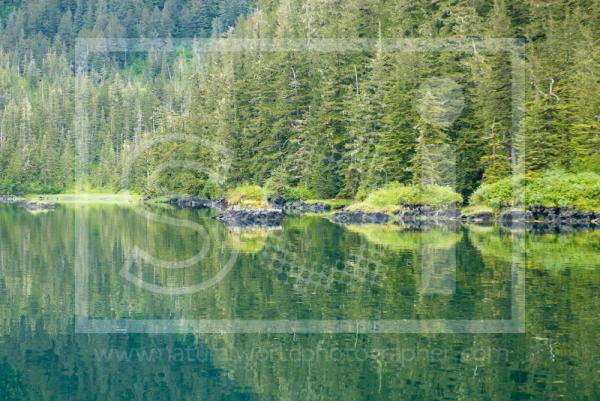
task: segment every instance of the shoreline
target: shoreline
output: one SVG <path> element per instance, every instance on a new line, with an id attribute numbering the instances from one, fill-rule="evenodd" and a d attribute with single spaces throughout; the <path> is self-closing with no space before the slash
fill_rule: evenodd
<path id="1" fill-rule="evenodd" d="M 349 210 L 345 208 L 335 209 L 324 203 L 315 203 L 310 200 L 284 203 L 270 203 L 270 208 L 252 208 L 228 207 L 224 201 L 193 198 L 179 198 L 163 202 L 174 207 L 187 209 L 208 208 L 222 212 L 216 218 L 226 224 L 229 222 L 243 225 L 247 223 L 254 226 L 268 226 L 273 224 L 274 220 L 280 221 L 286 216 L 318 216 L 342 225 L 371 224 L 411 227 L 418 229 L 436 226 L 461 225 L 471 225 L 484 227 L 523 228 L 545 231 L 554 231 L 558 232 L 582 229 L 600 230 L 600 212 L 585 212 L 568 209 L 538 207 L 530 210 L 509 209 L 493 212 L 486 212 L 468 215 L 464 213 L 467 208 L 436 209 L 420 206 L 407 207 L 403 210 L 394 212 L 378 211 Z"/>
<path id="2" fill-rule="evenodd" d="M 423 208 L 422 206 L 412 206 L 400 211 L 389 212 L 383 211 L 345 210 L 332 215 L 331 220 L 344 224 L 394 224 L 398 225 L 407 224 L 425 225 L 430 224 L 448 224 L 465 223 L 486 226 L 498 225 L 506 227 L 534 225 L 539 226 L 589 227 L 600 228 L 600 212 L 584 211 L 579 211 L 567 208 L 551 208 L 539 207 L 528 209 L 506 209 L 498 211 L 489 211 L 472 214 L 466 214 L 464 209 L 460 211 L 452 208 L 444 209 Z"/>
<path id="3" fill-rule="evenodd" d="M 227 207 L 225 200 L 211 200 L 194 197 L 162 198 L 145 198 L 140 195 L 125 193 L 83 193 L 47 194 L 30 194 L 22 196 L 0 195 L 0 203 L 19 203 L 24 202 L 62 204 L 98 204 L 129 205 L 139 203 L 150 206 L 157 203 L 183 209 L 211 208 L 221 212 L 216 218 L 226 223 L 247 224 L 257 226 L 269 226 L 280 222 L 285 216 L 304 215 L 318 216 L 342 225 L 365 224 L 374 224 L 410 227 L 422 229 L 432 226 L 442 226 L 464 224 L 486 227 L 523 228 L 557 232 L 584 229 L 600 230 L 600 212 L 588 211 L 580 211 L 568 208 L 538 207 L 527 209 L 514 209 L 493 210 L 489 208 L 474 206 L 455 208 L 436 209 L 422 205 L 413 205 L 391 212 L 383 210 L 377 211 L 349 209 L 346 201 L 344 207 L 331 207 L 331 200 L 307 200 L 288 202 L 269 202 L 270 208 L 251 208 Z"/>

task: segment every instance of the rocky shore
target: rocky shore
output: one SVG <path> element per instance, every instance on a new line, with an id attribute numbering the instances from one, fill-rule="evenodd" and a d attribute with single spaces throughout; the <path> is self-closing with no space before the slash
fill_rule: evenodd
<path id="1" fill-rule="evenodd" d="M 504 210 L 499 213 L 495 213 L 486 211 L 468 215 L 461 215 L 458 209 L 454 208 L 448 209 L 436 209 L 426 206 L 418 205 L 402 209 L 389 214 L 381 212 L 353 211 L 345 210 L 334 214 L 330 217 L 335 222 L 347 224 L 386 224 L 390 222 L 401 225 L 430 224 L 450 224 L 460 222 L 465 222 L 473 224 L 491 225 L 496 224 L 507 227 L 516 226 L 547 227 L 551 228 L 565 226 L 589 228 L 600 228 L 600 212 L 582 212 L 569 209 L 537 207 L 529 210 L 514 209 Z"/>
<path id="2" fill-rule="evenodd" d="M 385 213 L 375 213 L 359 211 L 342 211 L 335 214 L 331 216 L 331 220 L 339 223 L 348 224 L 385 224 L 389 222 L 392 218 Z"/>
<path id="3" fill-rule="evenodd" d="M 331 205 L 323 203 L 306 203 L 301 201 L 289 202 L 282 200 L 277 200 L 270 202 L 273 208 L 281 209 L 285 213 L 329 213 L 332 209 Z"/>
<path id="4" fill-rule="evenodd" d="M 536 232 L 565 232 L 582 229 L 587 230 L 593 230 L 600 229 L 600 212 L 582 212 L 569 209 L 537 207 L 529 210 L 506 210 L 501 212 L 497 217 L 497 221 L 499 225 L 505 227 L 526 228 Z"/>
<path id="5" fill-rule="evenodd" d="M 390 214 L 381 212 L 351 211 L 346 210 L 335 214 L 331 216 L 332 220 L 339 223 L 350 224 L 385 224 L 391 222 L 402 225 L 414 225 L 431 224 L 460 221 L 460 214 L 457 208 L 447 209 L 435 209 L 428 206 L 421 205 L 417 205 L 412 207 L 407 207 L 401 210 L 397 210 Z"/>
<path id="6" fill-rule="evenodd" d="M 216 219 L 230 226 L 238 227 L 251 226 L 263 226 L 267 227 L 280 226 L 282 222 L 284 215 L 281 209 L 272 208 L 266 209 L 249 209 L 233 207 L 226 209 L 219 214 Z"/>
<path id="7" fill-rule="evenodd" d="M 197 209 L 208 208 L 225 209 L 227 205 L 224 199 L 217 200 L 213 200 L 196 198 L 191 198 L 176 198 L 170 199 L 168 203 L 174 206 L 184 208 Z"/>
<path id="8" fill-rule="evenodd" d="M 438 209 L 425 205 L 414 205 L 390 213 L 343 209 L 328 217 L 335 222 L 345 224 L 392 224 L 421 228 L 438 225 L 465 223 L 481 225 L 499 225 L 505 227 L 524 227 L 545 232 L 552 231 L 567 231 L 571 228 L 600 229 L 600 212 L 585 212 L 564 208 L 536 207 L 528 210 L 516 209 L 508 209 L 498 212 L 484 211 L 463 215 L 457 207 Z M 211 200 L 195 198 L 177 198 L 169 200 L 170 204 L 178 207 L 195 209 L 204 208 L 213 208 L 221 211 L 216 219 L 232 226 L 260 226 L 271 227 L 280 225 L 286 214 L 327 213 L 332 211 L 332 206 L 324 203 L 287 202 L 282 200 L 269 202 L 271 208 L 262 208 L 252 209 L 236 207 L 228 208 L 226 200 Z"/>
<path id="9" fill-rule="evenodd" d="M 437 209 L 424 205 L 418 205 L 416 206 L 408 207 L 402 210 L 396 211 L 393 214 L 397 221 L 432 221 L 437 222 L 454 221 L 461 220 L 460 211 L 456 208 Z"/>
<path id="10" fill-rule="evenodd" d="M 252 208 L 228 207 L 226 200 L 222 199 L 218 200 L 211 200 L 189 197 L 191 198 L 174 198 L 169 200 L 168 203 L 176 207 L 193 209 L 210 208 L 219 210 L 220 214 L 214 218 L 232 227 L 247 227 L 251 226 L 260 227 L 271 227 L 280 226 L 284 216 L 288 214 L 319 213 L 327 213 L 333 209 L 330 205 L 322 203 L 288 202 L 282 200 L 269 202 L 270 208 Z"/>

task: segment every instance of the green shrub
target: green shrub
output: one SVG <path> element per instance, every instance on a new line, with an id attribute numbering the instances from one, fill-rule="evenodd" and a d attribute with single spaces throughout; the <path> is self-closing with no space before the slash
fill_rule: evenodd
<path id="1" fill-rule="evenodd" d="M 508 177 L 491 184 L 484 184 L 477 189 L 470 197 L 470 205 L 477 205 L 486 206 L 497 209 L 514 206 L 515 201 L 513 195 L 513 185 L 522 185 L 524 180 L 518 180 L 513 183 L 512 177 Z"/>
<path id="2" fill-rule="evenodd" d="M 243 184 L 231 189 L 227 192 L 226 199 L 229 206 L 238 206 L 244 208 L 267 208 L 268 206 L 266 193 L 265 193 L 264 189 L 259 186 L 255 185 Z"/>
<path id="3" fill-rule="evenodd" d="M 341 209 L 349 205 L 353 202 L 351 199 L 336 198 L 332 199 L 310 199 L 306 200 L 307 205 L 308 204 L 322 204 L 329 205 L 332 209 L 336 210 L 337 209 Z"/>
<path id="4" fill-rule="evenodd" d="M 223 190 L 220 184 L 215 183 L 211 181 L 206 181 L 201 189 L 198 193 L 198 197 L 206 199 L 219 199 L 223 197 Z"/>
<path id="5" fill-rule="evenodd" d="M 287 199 L 292 200 L 304 200 L 311 199 L 315 196 L 313 192 L 307 188 L 303 186 L 298 186 L 296 187 L 291 187 L 287 188 Z"/>
<path id="6" fill-rule="evenodd" d="M 462 196 L 448 187 L 436 186 L 417 186 L 413 185 L 407 186 L 397 183 L 391 183 L 365 196 L 365 200 L 350 206 L 349 210 L 384 211 L 388 212 L 401 209 L 404 207 L 416 205 L 426 205 L 438 208 L 442 208 L 459 204 L 463 201 Z"/>
<path id="7" fill-rule="evenodd" d="M 0 181 L 0 194 L 3 195 L 21 195 L 25 192 L 19 185 L 14 183 L 7 180 L 2 180 L 4 181 Z"/>
<path id="8" fill-rule="evenodd" d="M 528 208 L 538 206 L 568 208 L 585 211 L 600 211 L 600 175 L 591 172 L 571 173 L 555 170 L 536 175 L 512 177 L 508 177 L 491 184 L 484 184 L 473 193 L 470 200 L 470 205 L 482 205 L 498 209 L 516 206 Z"/>
<path id="9" fill-rule="evenodd" d="M 45 185 L 35 181 L 30 183 L 17 183 L 6 180 L 2 180 L 4 181 L 0 181 L 0 195 L 23 195 L 32 193 L 39 194 L 56 194 L 60 193 L 65 189 L 57 185 Z"/>
<path id="10" fill-rule="evenodd" d="M 362 187 L 360 188 L 359 188 L 355 196 L 355 199 L 358 201 L 364 201 L 369 194 L 367 190 L 363 187 Z"/>
<path id="11" fill-rule="evenodd" d="M 269 199 L 283 199 L 287 201 L 297 201 L 310 199 L 314 198 L 314 193 L 306 187 L 302 186 L 291 186 L 283 185 L 277 186 L 271 183 L 267 185 L 266 191 Z"/>

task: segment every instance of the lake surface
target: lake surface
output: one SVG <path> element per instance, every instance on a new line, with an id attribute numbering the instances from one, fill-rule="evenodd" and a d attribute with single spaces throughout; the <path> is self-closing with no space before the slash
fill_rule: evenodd
<path id="1" fill-rule="evenodd" d="M 211 218 L 211 212 L 109 205 L 60 205 L 53 213 L 31 214 L 18 205 L 0 205 L 0 400 L 522 400 L 597 400 L 600 392 L 600 232 L 540 234 L 480 227 L 436 228 L 420 232 L 385 226 L 340 226 L 320 217 L 289 217 L 276 229 L 230 229 Z"/>

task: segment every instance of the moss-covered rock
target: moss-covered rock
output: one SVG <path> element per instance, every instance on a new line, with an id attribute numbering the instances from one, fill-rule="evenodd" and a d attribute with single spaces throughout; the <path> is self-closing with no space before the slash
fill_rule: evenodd
<path id="1" fill-rule="evenodd" d="M 267 199 L 266 191 L 261 186 L 244 184 L 228 190 L 226 197 L 227 205 L 230 207 L 234 207 L 254 209 L 262 209 L 260 208 L 268 209 L 269 205 Z"/>

